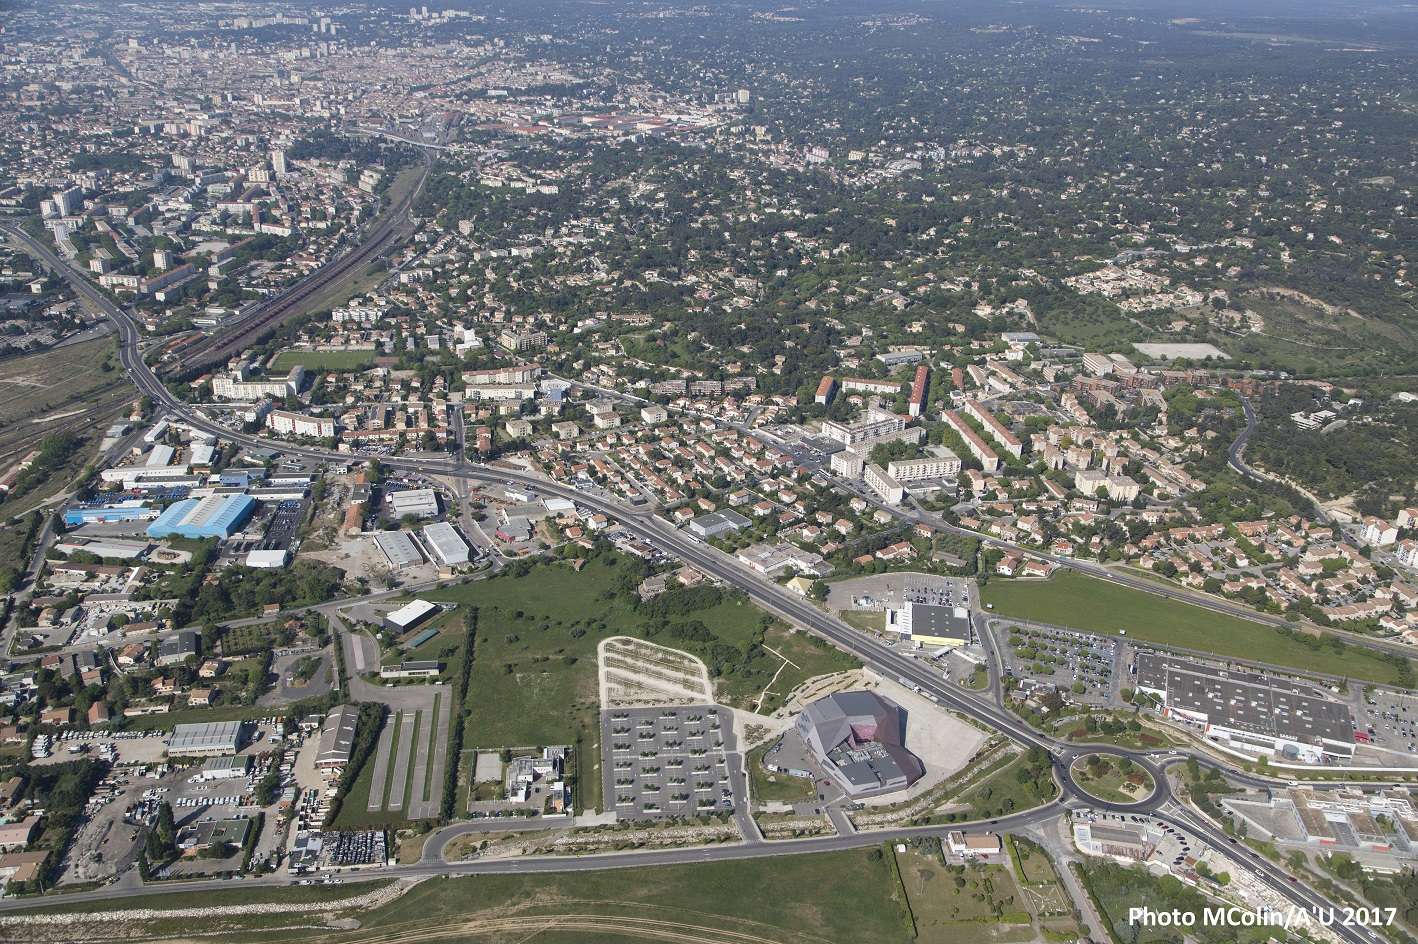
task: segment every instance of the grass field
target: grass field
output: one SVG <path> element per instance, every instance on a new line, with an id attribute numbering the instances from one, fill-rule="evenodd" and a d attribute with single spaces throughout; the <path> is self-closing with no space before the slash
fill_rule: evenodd
<path id="1" fill-rule="evenodd" d="M 885 612 L 873 611 L 861 611 L 845 610 L 838 614 L 843 621 L 852 627 L 866 631 L 884 632 L 885 628 Z"/>
<path id="2" fill-rule="evenodd" d="M 597 704 L 596 645 L 607 636 L 621 634 L 645 638 L 648 618 L 619 590 L 633 565 L 617 555 L 591 558 L 579 573 L 563 563 L 540 565 L 523 575 L 507 575 L 428 593 L 428 598 L 478 607 L 478 625 L 469 695 L 470 714 L 464 744 L 470 747 L 526 746 L 575 743 L 579 735 L 595 734 Z M 794 663 L 783 670 L 773 688 L 779 698 L 806 677 L 855 667 L 856 661 L 818 641 L 775 624 L 767 630 L 764 643 Z M 722 644 L 747 651 L 765 615 L 748 601 L 733 596 L 713 605 L 672 619 L 702 623 Z M 764 652 L 746 662 L 736 662 L 715 680 L 717 699 L 741 707 L 755 700 L 783 663 L 770 653 Z M 695 645 L 660 634 L 658 642 L 695 651 Z"/>
<path id="3" fill-rule="evenodd" d="M 937 856 L 911 851 L 897 855 L 898 866 L 917 928 L 917 940 L 926 944 L 974 944 L 978 942 L 1020 942 L 1034 939 L 1032 923 L 1011 873 L 1002 866 L 945 866 Z"/>
<path id="4" fill-rule="evenodd" d="M 1219 656 L 1253 660 L 1298 670 L 1348 676 L 1360 680 L 1390 684 L 1401 682 L 1404 674 L 1398 664 L 1351 645 L 1338 649 L 1330 641 L 1283 635 L 1281 631 L 1252 621 L 1218 613 L 1194 605 L 1121 586 L 1071 571 L 1061 571 L 1049 580 L 1032 582 L 991 580 L 982 591 L 982 602 L 993 606 L 996 615 L 1062 625 L 1089 632 L 1114 635 L 1123 628 L 1130 639 L 1209 652 Z"/>
<path id="5" fill-rule="evenodd" d="M 278 376 L 289 371 L 298 364 L 308 371 L 354 371 L 372 366 L 376 351 L 322 351 L 286 350 L 277 355 L 268 368 L 269 373 Z"/>
<path id="6" fill-rule="evenodd" d="M 871 941 L 880 944 L 910 944 L 905 905 L 894 888 L 889 862 L 875 849 L 752 860 L 565 874 L 493 875 L 425 880 L 397 900 L 376 909 L 343 913 L 358 919 L 359 930 L 335 931 L 311 926 L 309 913 L 256 914 L 203 919 L 204 934 L 239 935 L 242 941 L 306 941 L 324 944 L 372 944 L 397 938 L 477 942 L 623 942 L 629 940 L 677 940 L 719 944 L 814 944 Z M 331 888 L 293 888 L 279 892 L 251 889 L 252 901 L 314 901 L 349 898 L 365 889 L 360 885 Z M 185 933 L 177 919 L 127 921 L 110 931 L 113 939 Z M 192 907 L 207 903 L 178 895 L 131 899 L 123 908 Z M 223 896 L 210 904 L 237 904 Z"/>

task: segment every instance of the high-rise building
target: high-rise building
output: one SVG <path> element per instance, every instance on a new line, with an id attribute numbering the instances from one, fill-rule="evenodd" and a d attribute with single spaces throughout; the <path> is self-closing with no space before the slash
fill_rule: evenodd
<path id="1" fill-rule="evenodd" d="M 75 187 L 55 192 L 53 199 L 59 216 L 68 216 L 73 214 L 82 207 L 82 199 L 83 193 L 81 189 Z"/>
<path id="2" fill-rule="evenodd" d="M 283 149 L 272 150 L 271 157 L 271 162 L 273 171 L 278 177 L 286 175 L 288 171 L 286 154 Z"/>

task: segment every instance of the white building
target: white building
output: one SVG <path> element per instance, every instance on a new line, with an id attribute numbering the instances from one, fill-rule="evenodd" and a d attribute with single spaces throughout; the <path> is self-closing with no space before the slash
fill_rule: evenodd
<path id="1" fill-rule="evenodd" d="M 868 464 L 865 469 L 864 478 L 866 484 L 870 487 L 888 504 L 894 505 L 899 504 L 905 499 L 905 488 L 884 469 L 880 466 L 875 464 Z"/>
<path id="2" fill-rule="evenodd" d="M 281 410 L 274 410 L 266 416 L 266 427 L 277 434 L 319 438 L 333 438 L 335 434 L 335 421 L 330 417 L 314 417 Z"/>

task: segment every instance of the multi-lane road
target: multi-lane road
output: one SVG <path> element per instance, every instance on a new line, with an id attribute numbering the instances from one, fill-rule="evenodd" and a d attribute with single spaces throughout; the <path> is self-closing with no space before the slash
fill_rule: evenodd
<path id="1" fill-rule="evenodd" d="M 872 669 L 999 732 L 1023 746 L 1048 752 L 1062 799 L 1037 809 L 974 825 L 1005 832 L 1058 816 L 1066 805 L 1148 815 L 1197 836 L 1297 906 L 1309 909 L 1329 908 L 1331 903 L 1182 805 L 1173 797 L 1161 757 L 1108 745 L 1085 746 L 1065 743 L 1038 733 L 998 703 L 997 687 L 986 697 L 953 687 L 934 666 L 895 650 L 855 630 L 803 598 L 748 570 L 733 558 L 681 532 L 648 509 L 638 509 L 529 474 L 458 460 L 382 458 L 387 467 L 419 475 L 519 485 L 543 494 L 566 498 L 616 519 L 628 531 L 675 557 L 742 591 L 766 610 L 813 632 L 855 656 Z M 786 842 L 751 842 L 706 848 L 569 857 L 523 857 L 514 860 L 422 863 L 381 869 L 379 874 L 414 875 L 457 873 L 542 872 L 634 867 L 820 851 L 873 844 L 891 836 L 912 834 L 910 829 L 897 832 L 854 834 Z M 4 228 L 114 322 L 118 332 L 120 361 L 132 382 L 163 410 L 192 427 L 245 445 L 345 465 L 351 456 L 328 450 L 276 442 L 228 429 L 172 395 L 144 361 L 137 322 L 85 278 L 15 226 Z M 1093 751 L 1128 757 L 1149 773 L 1157 787 L 1151 796 L 1134 804 L 1104 803 L 1088 795 L 1073 781 L 1069 768 L 1076 758 Z M 65 901 L 97 900 L 143 894 L 229 886 L 224 882 L 167 884 L 133 890 L 110 888 L 65 897 Z M 1335 931 L 1352 944 L 1368 941 L 1368 931 L 1338 926 Z M 270 884 L 290 881 L 286 876 L 258 880 Z M 0 909 L 17 906 L 0 900 Z"/>

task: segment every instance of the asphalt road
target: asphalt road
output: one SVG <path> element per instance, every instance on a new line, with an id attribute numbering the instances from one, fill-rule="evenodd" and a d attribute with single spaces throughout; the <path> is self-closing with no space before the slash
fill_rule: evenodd
<path id="1" fill-rule="evenodd" d="M 520 484 L 540 493 L 567 498 L 617 519 L 629 531 L 676 557 L 745 592 L 765 609 L 809 629 L 862 660 L 867 665 L 1027 746 L 1048 751 L 1064 800 L 1098 809 L 1122 812 L 1145 812 L 1200 837 L 1299 907 L 1331 907 L 1323 896 L 1293 881 L 1284 872 L 1178 805 L 1164 772 L 1148 754 L 1105 745 L 1081 747 L 1056 741 L 1035 731 L 1000 706 L 949 685 L 935 669 L 880 644 L 794 594 L 748 570 L 731 557 L 686 535 L 647 511 L 631 509 L 607 499 L 523 473 L 452 460 L 392 459 L 383 460 L 386 466 L 421 475 L 459 477 L 487 483 Z M 384 869 L 379 874 L 422 874 L 573 871 L 756 857 L 870 845 L 896 834 L 875 833 L 828 837 L 785 843 L 747 843 L 707 848 L 546 859 L 528 857 L 484 862 L 418 865 Z M 136 386 L 171 414 L 191 426 L 246 445 L 342 464 L 350 462 L 350 456 L 329 450 L 277 443 L 221 427 L 172 395 L 143 361 L 137 324 L 88 281 L 16 227 L 11 233 L 68 280 L 75 289 L 99 307 L 118 327 L 120 362 Z M 1133 804 L 1101 803 L 1075 785 L 1068 770 L 1074 759 L 1091 751 L 1130 758 L 1152 776 L 1157 788 L 1151 797 Z M 987 829 L 1005 831 L 1059 813 L 1058 804 L 988 822 Z M 1353 927 L 1334 928 L 1350 944 L 1362 944 L 1369 938 Z M 126 889 L 97 889 L 92 901 L 133 894 Z M 217 883 L 184 883 L 180 890 L 228 885 Z M 1126 583 L 1118 575 L 1097 567 L 1109 579 Z M 1060 560 L 1066 566 L 1080 567 L 1078 561 Z M 64 897 L 66 901 L 87 900 L 77 895 Z M 1150 583 L 1142 589 L 1158 592 Z"/>

